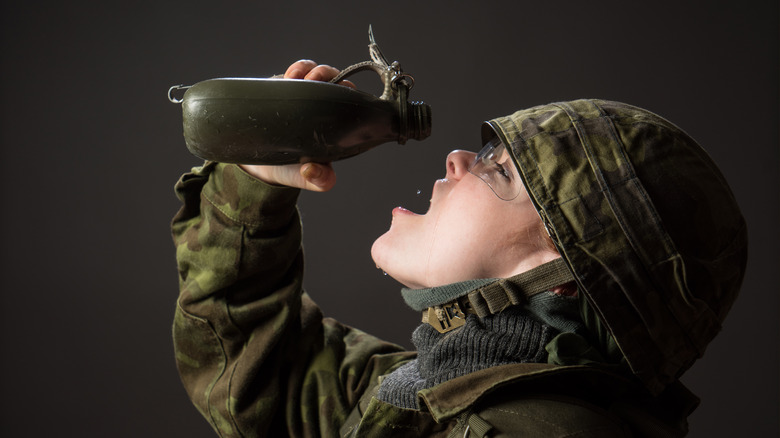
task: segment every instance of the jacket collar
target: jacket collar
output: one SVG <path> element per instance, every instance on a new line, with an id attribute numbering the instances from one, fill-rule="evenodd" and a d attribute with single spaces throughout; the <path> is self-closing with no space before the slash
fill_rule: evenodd
<path id="1" fill-rule="evenodd" d="M 644 392 L 642 388 L 633 380 L 611 371 L 610 367 L 580 366 L 564 366 L 536 363 L 521 363 L 498 366 L 475 372 L 443 383 L 434 387 L 418 391 L 419 405 L 430 413 L 437 422 L 447 421 L 469 409 L 496 391 L 512 387 L 512 391 L 521 390 L 532 394 L 536 388 L 543 393 L 594 393 L 604 397 L 618 397 L 622 394 L 635 391 Z"/>

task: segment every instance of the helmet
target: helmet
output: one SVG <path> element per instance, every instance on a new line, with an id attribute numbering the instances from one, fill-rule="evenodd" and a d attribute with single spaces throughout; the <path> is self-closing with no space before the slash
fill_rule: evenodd
<path id="1" fill-rule="evenodd" d="M 576 279 L 580 293 L 614 339 L 632 371 L 652 393 L 658 393 L 690 367 L 716 335 L 741 286 L 747 258 L 747 233 L 744 219 L 727 182 L 707 153 L 681 129 L 651 112 L 621 103 L 597 100 L 582 100 L 538 106 L 486 122 L 482 127 L 485 142 L 496 136 L 507 145 L 529 194 L 552 239 Z"/>

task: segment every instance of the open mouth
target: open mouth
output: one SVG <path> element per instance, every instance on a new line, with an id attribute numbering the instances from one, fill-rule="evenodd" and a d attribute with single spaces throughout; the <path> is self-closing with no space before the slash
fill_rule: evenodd
<path id="1" fill-rule="evenodd" d="M 443 196 L 439 193 L 442 189 L 446 191 L 445 187 L 450 183 L 450 180 L 443 178 L 435 181 L 430 190 L 417 189 L 415 196 L 404 202 L 405 205 L 397 207 L 393 209 L 393 215 L 400 215 L 421 216 L 425 215 L 430 211 L 435 199 Z"/>
<path id="2" fill-rule="evenodd" d="M 404 214 L 423 215 L 427 214 L 431 206 L 437 190 L 436 188 L 437 184 L 435 182 L 432 188 L 427 190 L 417 189 L 415 195 L 407 200 L 404 201 L 404 205 L 396 208 L 399 209 L 398 213 Z"/>
<path id="3" fill-rule="evenodd" d="M 393 216 L 402 215 L 419 216 L 419 214 L 412 211 L 404 207 L 400 206 L 396 207 L 392 210 L 392 212 Z"/>

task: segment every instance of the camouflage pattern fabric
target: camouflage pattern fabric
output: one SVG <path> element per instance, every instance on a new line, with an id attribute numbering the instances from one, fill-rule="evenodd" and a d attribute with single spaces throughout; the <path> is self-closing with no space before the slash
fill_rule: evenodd
<path id="1" fill-rule="evenodd" d="M 177 363 L 182 380 L 194 404 L 221 437 L 336 436 L 340 427 L 367 388 L 376 384 L 380 375 L 414 356 L 400 348 L 323 317 L 319 309 L 302 290 L 302 260 L 300 220 L 296 209 L 297 190 L 269 186 L 247 175 L 236 166 L 209 163 L 182 177 L 177 186 L 177 195 L 185 202 L 172 224 L 180 276 L 180 292 L 173 329 Z"/>
<path id="2" fill-rule="evenodd" d="M 461 437 L 467 425 L 485 424 L 485 418 L 495 423 L 489 430 L 495 436 L 513 436 L 514 429 L 539 436 L 623 436 L 629 429 L 638 436 L 683 436 L 687 428 L 685 418 L 696 405 L 696 397 L 676 387 L 674 408 L 660 397 L 650 398 L 618 371 L 590 366 L 562 366 L 550 364 L 519 364 L 493 368 L 454 379 L 418 393 L 423 410 L 400 409 L 374 398 L 381 377 L 413 358 L 414 354 L 325 317 L 301 287 L 303 267 L 300 220 L 295 206 L 298 190 L 265 185 L 232 165 L 209 163 L 183 176 L 175 188 L 184 204 L 172 223 L 180 277 L 180 294 L 176 309 L 173 330 L 177 367 L 191 400 L 220 437 L 382 437 L 415 436 L 446 437 L 453 433 Z M 513 409 L 520 409 L 526 414 L 501 416 Z M 601 394 L 605 399 L 593 400 L 593 394 Z M 505 394 L 513 395 L 508 406 Z"/>
<path id="3" fill-rule="evenodd" d="M 509 147 L 526 187 L 561 254 L 574 273 L 580 291 L 617 344 L 634 372 L 654 394 L 676 380 L 704 351 L 706 346 L 717 333 L 739 290 L 746 266 L 747 236 L 745 221 L 725 180 L 706 152 L 683 131 L 660 117 L 645 110 L 616 102 L 582 100 L 536 107 L 487 122 L 482 129 L 486 141 L 496 134 Z"/>

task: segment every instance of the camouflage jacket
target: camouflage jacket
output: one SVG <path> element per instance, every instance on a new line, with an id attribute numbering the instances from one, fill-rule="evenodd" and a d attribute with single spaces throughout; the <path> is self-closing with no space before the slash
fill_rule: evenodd
<path id="1" fill-rule="evenodd" d="M 659 397 L 651 398 L 631 379 L 602 367 L 541 364 L 504 365 L 472 373 L 417 393 L 423 410 L 400 409 L 374 398 L 381 378 L 416 355 L 324 316 L 302 287 L 301 225 L 296 206 L 298 190 L 267 185 L 249 176 L 234 165 L 209 163 L 182 177 L 175 188 L 184 204 L 172 223 L 180 278 L 180 296 L 176 308 L 173 332 L 177 365 L 183 382 L 193 403 L 221 437 L 304 437 L 465 436 L 524 436 L 678 436 L 686 434 L 686 417 L 698 401 L 682 387 L 673 385 Z M 675 409 L 660 409 L 653 406 L 671 406 Z"/>

